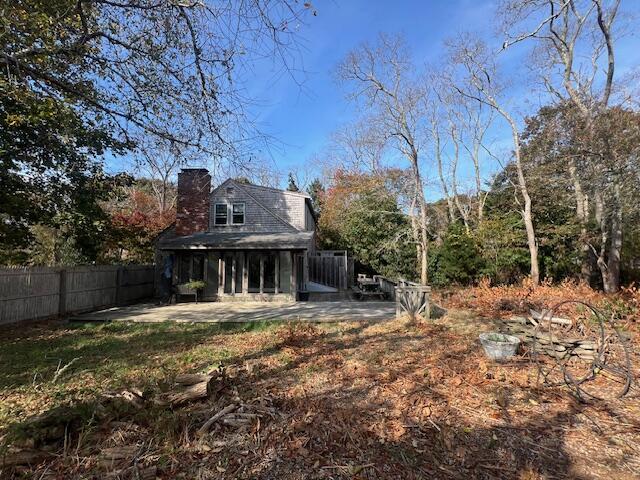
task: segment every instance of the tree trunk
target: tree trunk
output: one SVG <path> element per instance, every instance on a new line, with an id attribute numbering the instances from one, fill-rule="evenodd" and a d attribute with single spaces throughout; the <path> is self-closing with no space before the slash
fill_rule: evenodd
<path id="1" fill-rule="evenodd" d="M 592 273 L 592 253 L 588 241 L 588 227 L 589 205 L 588 198 L 584 192 L 578 176 L 575 158 L 571 157 L 569 160 L 569 171 L 573 184 L 576 203 L 576 215 L 580 225 L 581 259 L 581 272 L 580 276 L 583 282 L 590 286 Z"/>
<path id="2" fill-rule="evenodd" d="M 539 285 L 540 277 L 538 255 L 538 248 L 532 216 L 531 205 L 531 199 L 528 190 L 521 162 L 521 154 L 518 129 L 515 121 L 504 111 L 498 108 L 498 110 L 511 126 L 514 144 L 515 154 L 515 161 L 518 179 L 519 189 L 524 201 L 524 209 L 522 213 L 526 231 L 528 244 L 530 255 L 530 275 L 534 287 Z"/>
<path id="3" fill-rule="evenodd" d="M 420 227 L 421 229 L 421 270 L 420 283 L 423 285 L 427 285 L 428 279 L 428 238 L 427 225 L 426 202 L 422 193 L 421 198 L 421 209 L 420 207 L 421 223 Z"/>
<path id="4" fill-rule="evenodd" d="M 532 282 L 534 286 L 539 286 L 540 277 L 538 257 L 538 247 L 535 235 L 535 232 L 532 219 L 531 206 L 531 200 L 529 195 L 525 188 L 522 193 L 524 198 L 525 206 L 523 213 L 523 218 L 525 223 L 525 227 L 527 235 L 527 240 L 529 248 L 531 266 L 530 273 Z"/>
<path id="5" fill-rule="evenodd" d="M 478 223 L 481 223 L 483 219 L 484 209 L 484 201 L 482 197 L 482 184 L 480 168 L 479 161 L 479 145 L 476 143 L 473 150 L 472 160 L 474 165 L 474 170 L 476 186 L 476 192 L 478 205 L 477 206 Z"/>
<path id="6" fill-rule="evenodd" d="M 623 240 L 622 224 L 623 218 L 621 199 L 620 185 L 616 182 L 614 186 L 613 210 L 611 216 L 610 235 L 610 241 L 608 251 L 606 268 L 603 272 L 603 286 L 606 293 L 614 293 L 618 291 L 620 286 L 620 268 L 621 252 Z"/>
<path id="7" fill-rule="evenodd" d="M 436 154 L 438 170 L 438 173 L 442 188 L 447 204 L 448 209 L 449 217 L 451 223 L 455 222 L 455 208 L 446 183 L 443 173 L 442 159 L 442 155 L 440 149 L 440 139 L 438 135 L 436 138 Z"/>

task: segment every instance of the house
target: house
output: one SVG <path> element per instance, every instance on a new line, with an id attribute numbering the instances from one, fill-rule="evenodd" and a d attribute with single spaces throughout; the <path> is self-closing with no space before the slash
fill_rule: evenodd
<path id="1" fill-rule="evenodd" d="M 244 183 L 229 179 L 211 191 L 211 177 L 206 169 L 183 169 L 178 176 L 178 193 L 176 223 L 158 237 L 156 263 L 162 268 L 169 257 L 173 266 L 173 284 L 181 284 L 193 280 L 203 280 L 206 285 L 202 293 L 203 300 L 296 300 L 300 292 L 306 292 L 309 279 L 309 256 L 315 256 L 316 234 L 316 217 L 309 197 L 306 193 L 286 191 Z"/>

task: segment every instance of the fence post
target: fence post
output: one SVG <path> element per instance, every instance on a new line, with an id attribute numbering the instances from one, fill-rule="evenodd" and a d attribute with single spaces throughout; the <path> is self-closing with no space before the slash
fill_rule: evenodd
<path id="1" fill-rule="evenodd" d="M 66 283 L 67 279 L 67 273 L 66 269 L 61 269 L 59 272 L 60 277 L 59 278 L 59 298 L 58 313 L 59 317 L 63 317 L 66 313 L 66 305 L 67 287 Z"/>
<path id="2" fill-rule="evenodd" d="M 123 276 L 123 272 L 124 268 L 123 266 L 119 266 L 117 271 L 116 278 L 116 289 L 115 302 L 116 306 L 120 306 L 121 302 L 121 291 Z"/>

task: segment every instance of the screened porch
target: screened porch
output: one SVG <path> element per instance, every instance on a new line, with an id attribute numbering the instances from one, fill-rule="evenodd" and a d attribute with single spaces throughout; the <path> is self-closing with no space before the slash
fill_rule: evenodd
<path id="1" fill-rule="evenodd" d="M 184 250 L 176 252 L 176 267 L 175 283 L 182 284 L 194 280 L 202 280 L 206 285 L 203 292 L 203 299 L 208 300 L 265 298 L 267 297 L 296 300 L 296 292 L 304 290 L 304 251 L 280 250 L 269 250 L 265 251 L 255 250 L 238 251 L 212 250 Z"/>

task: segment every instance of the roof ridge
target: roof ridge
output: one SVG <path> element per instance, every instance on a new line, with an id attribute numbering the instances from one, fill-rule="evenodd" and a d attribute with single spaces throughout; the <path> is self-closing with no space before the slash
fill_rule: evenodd
<path id="1" fill-rule="evenodd" d="M 265 189 L 275 191 L 286 194 L 289 194 L 297 196 L 301 196 L 306 198 L 310 198 L 310 195 L 305 192 L 299 191 L 296 192 L 278 188 L 261 185 L 249 184 L 240 184 L 245 187 L 249 187 Z"/>

